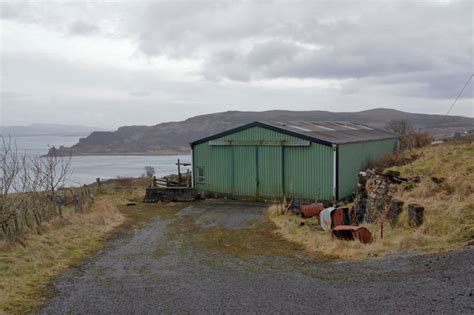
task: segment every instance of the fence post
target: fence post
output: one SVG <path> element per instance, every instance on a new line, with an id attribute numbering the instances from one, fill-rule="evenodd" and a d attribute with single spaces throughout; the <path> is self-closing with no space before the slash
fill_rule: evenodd
<path id="1" fill-rule="evenodd" d="M 390 219 L 391 225 L 392 227 L 396 225 L 397 224 L 398 218 L 401 213 L 403 209 L 404 202 L 400 200 L 396 199 L 394 199 L 391 201 L 390 208 Z"/>
<path id="2" fill-rule="evenodd" d="M 419 226 L 423 223 L 424 215 L 424 207 L 420 205 L 416 204 L 409 204 L 408 207 L 408 211 L 410 223 L 410 225 L 418 227 Z"/>
<path id="3" fill-rule="evenodd" d="M 76 195 L 75 198 L 75 212 L 78 213 L 83 213 L 81 197 L 78 195 Z"/>
<path id="4" fill-rule="evenodd" d="M 17 211 L 13 212 L 12 217 L 13 215 L 13 220 L 15 228 L 15 232 L 18 233 L 20 232 L 20 226 L 19 224 L 17 212 L 15 212 Z"/>

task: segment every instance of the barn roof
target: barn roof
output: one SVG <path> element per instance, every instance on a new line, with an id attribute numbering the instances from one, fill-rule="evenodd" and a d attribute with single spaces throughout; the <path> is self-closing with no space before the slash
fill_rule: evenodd
<path id="1" fill-rule="evenodd" d="M 316 121 L 312 122 L 306 121 L 289 121 L 285 122 L 269 121 L 257 121 L 197 140 L 191 143 L 191 146 L 212 140 L 253 127 L 261 127 L 297 137 L 314 142 L 328 145 L 353 143 L 389 139 L 398 139 L 398 134 L 364 125 L 350 122 L 338 121 Z"/>

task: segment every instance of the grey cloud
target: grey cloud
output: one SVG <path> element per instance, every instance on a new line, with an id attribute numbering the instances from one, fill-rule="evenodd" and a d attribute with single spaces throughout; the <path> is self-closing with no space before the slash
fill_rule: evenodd
<path id="1" fill-rule="evenodd" d="M 144 97 L 149 96 L 153 93 L 150 91 L 144 90 L 140 90 L 134 89 L 129 92 L 129 95 L 135 97 Z"/>
<path id="2" fill-rule="evenodd" d="M 122 29 L 118 30 L 113 29 L 104 30 L 100 27 L 102 23 L 110 25 L 122 17 L 129 15 L 132 17 L 136 14 L 136 10 L 144 5 L 133 5 L 132 3 L 102 2 L 68 1 L 63 2 L 59 1 L 21 1 L 3 0 L 0 3 L 0 18 L 6 20 L 14 21 L 35 26 L 54 31 L 72 35 L 88 35 L 94 33 L 101 33 L 105 36 L 115 37 L 128 36 L 129 34 Z"/>
<path id="3" fill-rule="evenodd" d="M 319 49 L 310 49 L 298 46 L 297 44 L 279 41 L 273 41 L 255 45 L 248 53 L 237 52 L 233 50 L 222 51 L 217 53 L 209 60 L 205 71 L 210 71 L 216 77 L 232 77 L 235 68 L 239 68 L 242 73 L 241 78 L 251 79 L 274 78 L 325 78 L 334 79 L 357 78 L 429 70 L 435 67 L 432 60 L 423 56 L 418 56 L 405 53 L 399 56 L 401 52 L 387 49 L 383 52 L 365 51 L 353 48 L 339 49 L 331 47 L 326 47 Z M 244 73 L 248 73 L 245 77 Z"/>
<path id="4" fill-rule="evenodd" d="M 30 97 L 15 97 L 2 100 L 2 109 L 5 124 L 24 124 L 32 122 L 56 122 L 80 124 L 100 125 L 109 128 L 133 124 L 155 124 L 159 122 L 185 119 L 194 115 L 227 110 L 256 110 L 277 109 L 351 111 L 366 109 L 376 106 L 394 107 L 414 112 L 437 113 L 444 113 L 447 105 L 444 100 L 433 100 L 418 98 L 411 100 L 387 94 L 387 87 L 374 84 L 363 80 L 357 81 L 355 92 L 343 96 L 338 90 L 327 89 L 323 90 L 312 87 L 274 89 L 244 84 L 225 84 L 209 81 L 185 82 L 168 81 L 157 77 L 155 71 L 130 71 L 98 66 L 93 67 L 40 54 L 7 54 L 3 53 L 4 68 L 2 72 L 3 90 L 12 92 L 11 97 L 21 93 Z M 462 99 L 456 107 L 456 114 L 472 115 L 472 104 Z M 151 93 L 140 98 L 130 94 L 145 92 Z M 387 83 L 388 88 L 394 86 Z M 175 108 L 180 110 L 169 110 Z"/>
<path id="5" fill-rule="evenodd" d="M 3 24 L 29 24 L 24 30 L 33 32 L 24 37 L 38 41 L 30 44 L 18 37 L 19 44 L 2 42 L 2 112 L 7 121 L 18 123 L 55 120 L 59 122 L 102 124 L 115 125 L 151 123 L 170 120 L 179 120 L 193 115 L 226 110 L 317 109 L 349 111 L 381 106 L 428 113 L 444 113 L 449 102 L 456 94 L 473 67 L 472 34 L 472 1 L 435 2 L 317 1 L 276 2 L 266 1 L 232 1 L 204 2 L 184 1 L 108 3 L 60 2 L 15 2 L 1 3 Z M 68 56 L 68 49 L 61 50 L 62 45 L 68 45 L 79 34 L 95 34 L 86 40 L 92 44 L 103 36 L 114 36 L 114 45 L 110 47 L 110 55 L 117 48 L 127 50 L 134 44 L 137 51 L 127 61 L 127 65 L 106 66 L 84 53 L 84 59 Z M 160 75 L 159 63 L 167 59 L 176 64 L 182 57 L 200 77 L 184 75 L 185 65 L 169 80 Z M 43 46 L 45 39 L 31 36 L 38 29 L 59 33 L 55 40 L 55 55 L 45 55 L 35 48 Z M 337 80 L 340 85 L 335 88 L 301 84 L 299 80 L 279 81 L 273 85 L 254 81 L 277 78 Z M 455 107 L 456 114 L 472 115 L 472 85 Z M 150 69 L 143 70 L 143 61 L 150 61 Z M 156 55 L 166 57 L 155 62 Z"/>
<path id="6" fill-rule="evenodd" d="M 400 87 L 396 93 L 408 96 L 420 97 L 441 98 L 453 99 L 455 98 L 466 81 L 472 73 L 472 69 L 465 68 L 463 69 L 454 70 L 434 71 L 420 72 L 404 74 L 396 74 L 375 80 L 368 80 L 374 84 L 379 84 L 387 86 L 394 86 L 399 85 Z M 472 98 L 474 89 L 472 82 L 461 96 L 463 98 Z"/>
<path id="7" fill-rule="evenodd" d="M 216 46 L 232 44 L 241 39 L 247 38 L 255 33 L 262 34 L 266 29 L 274 26 L 273 10 L 270 1 L 263 4 L 235 1 L 197 2 L 182 1 L 170 2 L 155 2 L 149 5 L 134 27 L 139 34 L 139 48 L 143 53 L 153 56 L 163 54 L 171 55 L 179 57 L 197 55 L 204 53 Z"/>
<path id="8" fill-rule="evenodd" d="M 100 93 L 96 91 L 113 91 L 119 96 L 124 89 L 128 91 L 136 86 L 134 72 L 130 72 L 122 71 L 109 67 L 86 64 L 75 61 L 68 61 L 57 58 L 51 55 L 36 53 L 8 53 L 2 52 L 2 58 L 1 62 L 2 68 L 1 76 L 3 83 L 2 89 L 9 91 L 17 91 L 18 87 L 22 87 L 25 92 L 32 95 L 51 95 L 59 93 L 62 94 L 81 95 L 84 90 L 91 94 Z M 148 73 L 138 75 L 139 79 L 146 82 Z"/>
<path id="9" fill-rule="evenodd" d="M 95 33 L 99 31 L 99 29 L 97 25 L 79 20 L 78 20 L 74 22 L 69 26 L 69 31 L 71 34 L 80 35 L 87 35 Z"/>
<path id="10" fill-rule="evenodd" d="M 5 2 L 1 2 L 0 5 L 0 19 L 12 19 L 17 17 L 19 13 L 18 11 L 18 7 L 17 7 L 12 3 Z"/>
<path id="11" fill-rule="evenodd" d="M 303 42 L 311 42 L 329 38 L 336 34 L 340 35 L 341 29 L 345 29 L 353 23 L 352 11 L 357 12 L 360 2 L 352 1 L 339 1 L 336 6 L 330 2 L 313 2 L 305 1 L 290 3 L 279 1 L 252 2 L 246 1 L 204 2 L 177 2 L 159 2 L 150 4 L 143 15 L 135 26 L 136 30 L 140 34 L 139 39 L 140 46 L 145 54 L 178 54 L 184 51 L 189 54 L 199 50 L 212 50 L 226 44 L 237 46 L 242 41 L 255 39 L 259 40 L 271 38 L 295 40 Z M 149 49 L 154 45 L 160 49 Z"/>
<path id="12" fill-rule="evenodd" d="M 57 10 L 64 7 L 62 4 L 53 2 L 16 1 L 7 1 L 9 0 L 0 2 L 0 18 L 11 20 L 16 20 L 24 23 L 39 24 L 44 26 L 48 25 L 49 26 L 60 24 L 65 17 L 64 10 Z"/>
<path id="13" fill-rule="evenodd" d="M 248 53 L 244 58 L 248 61 L 249 64 L 254 66 L 263 65 L 266 67 L 287 62 L 291 62 L 300 52 L 302 50 L 293 43 L 291 43 L 279 40 L 271 40 L 254 46 Z"/>
<path id="14" fill-rule="evenodd" d="M 19 92 L 7 91 L 0 91 L 0 100 L 5 101 L 13 99 L 26 98 L 30 97 L 31 95 Z"/>
<path id="15" fill-rule="evenodd" d="M 146 55 L 165 55 L 177 58 L 198 56 L 205 59 L 202 76 L 210 80 L 228 79 L 243 82 L 262 79 L 287 78 L 344 79 L 365 79 L 377 84 L 387 85 L 389 81 L 392 85 L 411 84 L 406 95 L 421 95 L 431 97 L 443 97 L 448 94 L 454 82 L 458 83 L 465 75 L 466 69 L 472 69 L 473 4 L 469 1 L 437 2 L 383 2 L 346 1 L 342 2 L 253 3 L 241 2 L 210 5 L 180 3 L 152 4 L 140 24 L 139 49 Z"/>

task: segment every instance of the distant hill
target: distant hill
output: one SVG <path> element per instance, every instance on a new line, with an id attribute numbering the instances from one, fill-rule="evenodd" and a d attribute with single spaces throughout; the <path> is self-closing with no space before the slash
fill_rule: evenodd
<path id="1" fill-rule="evenodd" d="M 258 112 L 252 112 L 232 111 L 196 116 L 183 121 L 161 123 L 154 126 L 124 126 L 113 132 L 97 131 L 91 133 L 88 137 L 80 139 L 79 143 L 69 148 L 62 148 L 56 151 L 60 154 L 87 155 L 151 155 L 185 153 L 190 151 L 189 143 L 197 139 L 247 123 L 259 120 L 290 121 L 292 120 L 313 121 L 333 120 L 338 121 L 350 121 L 364 124 L 381 129 L 385 128 L 387 121 L 395 119 L 405 119 L 417 128 L 428 131 L 432 131 L 439 126 L 443 119 L 443 115 L 433 115 L 409 113 L 390 109 L 379 108 L 357 112 L 299 111 L 290 111 L 278 110 Z M 436 135 L 443 136 L 457 131 L 474 128 L 474 118 L 470 118 L 458 116 L 448 116 Z"/>
<path id="2" fill-rule="evenodd" d="M 23 136 L 44 136 L 49 135 L 72 136 L 76 136 L 89 135 L 92 131 L 105 130 L 97 127 L 90 127 L 78 125 L 51 124 L 50 124 L 33 124 L 26 126 L 0 126 L 0 135 Z"/>

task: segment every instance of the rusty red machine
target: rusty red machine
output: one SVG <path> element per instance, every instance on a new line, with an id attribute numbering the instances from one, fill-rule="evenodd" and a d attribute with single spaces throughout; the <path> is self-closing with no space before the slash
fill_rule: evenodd
<path id="1" fill-rule="evenodd" d="M 332 207 L 324 208 L 323 203 L 311 203 L 313 204 L 303 205 L 300 206 L 300 215 L 304 218 L 318 217 L 322 229 L 326 231 L 331 231 L 333 237 L 343 240 L 358 240 L 362 243 L 366 244 L 372 242 L 373 238 L 371 232 L 366 227 L 358 226 L 355 216 L 351 214 L 351 210 L 346 207 Z"/>

